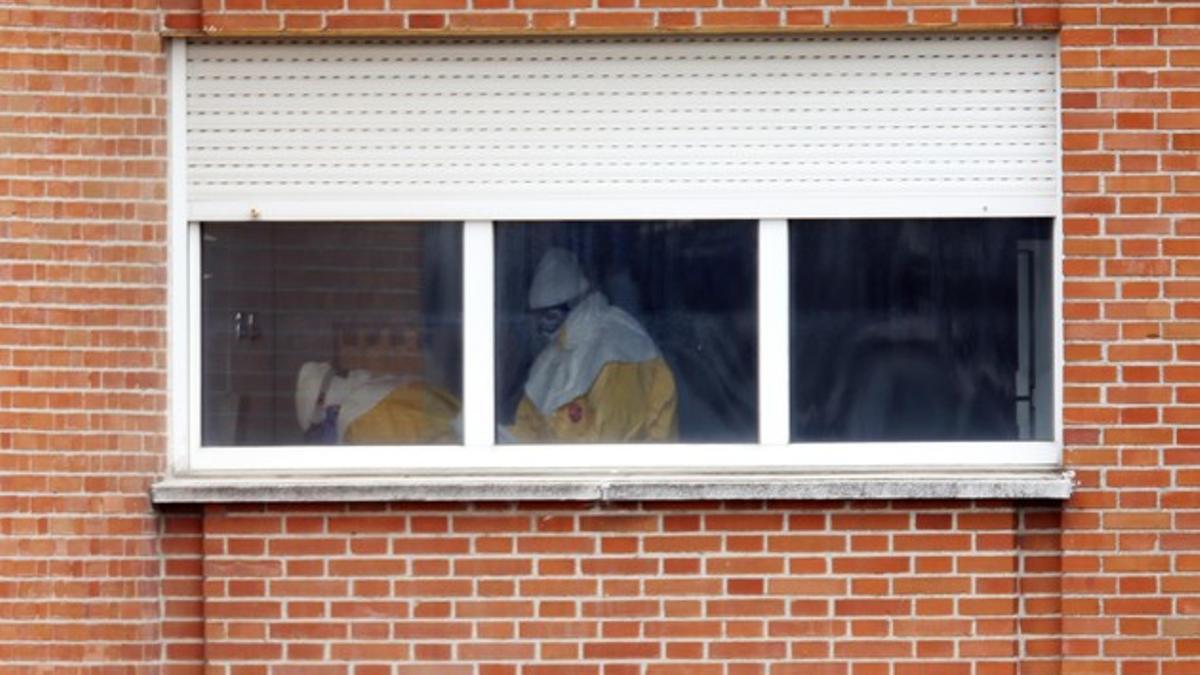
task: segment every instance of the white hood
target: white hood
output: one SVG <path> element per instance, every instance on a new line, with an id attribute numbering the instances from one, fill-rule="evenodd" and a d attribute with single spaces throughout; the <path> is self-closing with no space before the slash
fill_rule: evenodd
<path id="1" fill-rule="evenodd" d="M 525 386 L 525 394 L 543 415 L 548 416 L 561 406 L 586 393 L 603 367 L 612 362 L 638 363 L 658 358 L 659 352 L 652 339 L 630 314 L 610 304 L 602 292 L 588 294 L 572 311 L 555 337 L 534 362 Z"/>

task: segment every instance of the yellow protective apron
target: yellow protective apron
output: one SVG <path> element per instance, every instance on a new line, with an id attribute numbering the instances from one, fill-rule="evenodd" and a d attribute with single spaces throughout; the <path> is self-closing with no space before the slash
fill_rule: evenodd
<path id="1" fill-rule="evenodd" d="M 461 412 L 461 403 L 457 398 L 444 390 L 424 382 L 415 381 L 400 384 L 371 408 L 348 424 L 344 433 L 344 442 L 352 444 L 437 444 L 461 442 L 460 433 L 456 428 L 456 421 Z"/>
<path id="2" fill-rule="evenodd" d="M 523 397 L 518 407 L 515 421 L 509 431 L 520 442 L 670 442 L 677 438 L 677 398 L 674 378 L 665 361 L 660 357 L 636 363 L 612 362 L 605 364 L 586 393 L 557 408 L 550 415 L 543 415 L 528 397 Z"/>

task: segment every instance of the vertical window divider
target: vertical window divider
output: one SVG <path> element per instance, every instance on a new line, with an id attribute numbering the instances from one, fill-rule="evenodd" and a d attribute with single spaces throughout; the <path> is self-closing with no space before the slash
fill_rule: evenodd
<path id="1" fill-rule="evenodd" d="M 758 303 L 757 314 L 758 318 L 759 442 L 767 446 L 787 445 L 790 437 L 790 366 L 789 327 L 790 323 L 788 221 L 784 219 L 762 219 L 758 225 Z"/>
<path id="2" fill-rule="evenodd" d="M 472 220 L 464 222 L 462 270 L 463 276 L 463 439 L 466 446 L 493 446 L 495 437 L 495 386 L 494 264 L 493 225 L 492 221 Z"/>
<path id="3" fill-rule="evenodd" d="M 189 222 L 186 226 L 186 266 L 183 272 L 189 275 L 193 280 L 187 287 L 186 337 L 182 338 L 187 346 L 187 389 L 188 413 L 186 417 L 186 432 L 189 446 L 199 448 L 202 442 L 201 425 L 202 383 L 201 345 L 202 343 L 202 299 L 201 286 L 202 278 L 201 255 L 202 236 L 201 225 L 195 222 Z"/>

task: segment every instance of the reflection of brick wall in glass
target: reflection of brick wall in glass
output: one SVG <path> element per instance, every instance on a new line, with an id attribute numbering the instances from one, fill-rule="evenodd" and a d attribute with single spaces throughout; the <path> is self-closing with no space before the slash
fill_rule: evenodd
<path id="1" fill-rule="evenodd" d="M 275 308 L 277 331 L 274 359 L 273 416 L 277 421 L 276 438 L 284 437 L 283 430 L 299 433 L 294 420 L 293 394 L 297 369 L 306 361 L 331 361 L 337 369 L 358 364 L 359 344 L 375 343 L 388 326 L 388 332 L 409 332 L 415 337 L 407 344 L 375 345 L 373 365 L 387 367 L 385 372 L 418 376 L 422 372 L 417 335 L 420 330 L 420 230 L 413 228 L 384 225 L 333 225 L 321 223 L 278 226 L 274 237 L 277 259 L 275 274 Z M 351 355 L 352 364 L 338 363 L 340 353 Z"/>
<path id="2" fill-rule="evenodd" d="M 271 354 L 275 328 L 271 311 L 274 261 L 271 227 L 220 226 L 205 226 L 203 233 L 202 266 L 203 270 L 201 327 L 204 350 L 202 361 L 202 385 L 203 435 L 206 441 L 215 444 L 264 444 L 273 437 Z M 235 317 L 238 313 L 255 315 L 257 337 L 238 337 Z"/>
<path id="3" fill-rule="evenodd" d="M 204 430 L 206 443 L 246 445 L 298 444 L 304 440 L 296 421 L 294 397 L 296 373 L 305 361 L 329 361 L 339 370 L 366 369 L 376 373 L 439 381 L 457 391 L 453 382 L 444 382 L 444 369 L 431 366 L 428 348 L 436 332 L 438 340 L 457 335 L 434 316 L 447 295 L 431 287 L 459 273 L 432 274 L 423 264 L 426 246 L 436 251 L 445 228 L 390 224 L 294 224 L 206 225 L 204 232 Z M 236 336 L 233 317 L 238 312 L 254 312 L 257 335 Z"/>

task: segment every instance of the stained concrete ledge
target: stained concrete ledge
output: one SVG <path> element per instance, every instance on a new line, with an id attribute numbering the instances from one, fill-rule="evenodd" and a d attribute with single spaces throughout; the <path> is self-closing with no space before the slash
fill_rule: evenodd
<path id="1" fill-rule="evenodd" d="M 650 500 L 684 500 L 975 499 L 1064 500 L 1070 497 L 1074 483 L 1073 472 L 1060 470 L 1004 472 L 878 473 L 611 474 L 451 475 L 414 475 L 389 477 L 333 476 L 174 477 L 157 483 L 150 489 L 154 504 L 203 503 L 269 503 L 423 501 L 573 501 L 606 502 Z"/>

